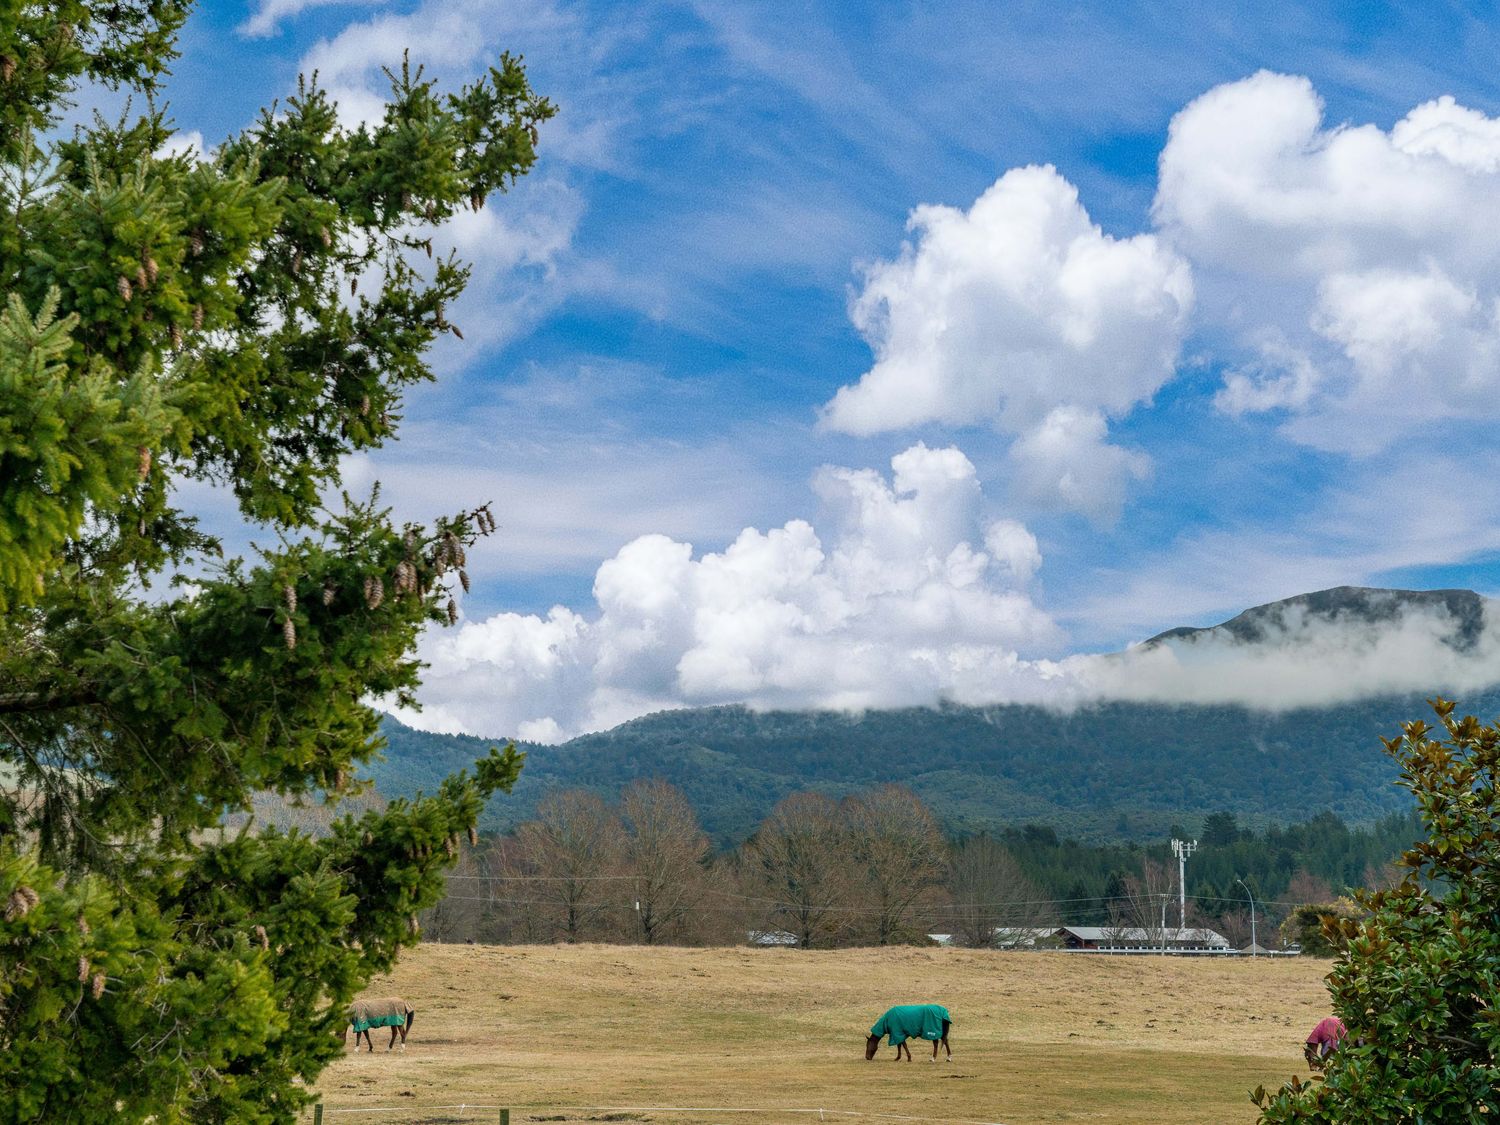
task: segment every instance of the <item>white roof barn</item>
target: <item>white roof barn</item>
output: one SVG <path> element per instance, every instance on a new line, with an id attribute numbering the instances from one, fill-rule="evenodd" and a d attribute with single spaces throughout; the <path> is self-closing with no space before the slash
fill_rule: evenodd
<path id="1" fill-rule="evenodd" d="M 1115 952 L 1233 952 L 1232 947 L 1226 938 L 1209 928 L 1151 928 L 1112 926 L 1063 926 L 1053 932 L 1067 949 Z"/>

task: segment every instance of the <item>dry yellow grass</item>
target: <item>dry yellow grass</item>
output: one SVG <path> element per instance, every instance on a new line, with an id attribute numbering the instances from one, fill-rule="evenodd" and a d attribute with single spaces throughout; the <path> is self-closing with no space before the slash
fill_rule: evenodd
<path id="1" fill-rule="evenodd" d="M 900 1119 L 935 1122 L 1229 1125 L 1256 1120 L 1246 1091 L 1302 1073 L 1301 1040 L 1328 1008 L 1324 961 L 1217 960 L 895 948 L 830 951 L 618 947 L 506 947 L 426 945 L 407 956 L 392 977 L 376 982 L 371 992 L 403 995 L 417 1010 L 407 1051 L 387 1054 L 379 1031 L 374 1055 L 351 1053 L 326 1071 L 320 1085 L 328 1124 L 497 1120 L 497 1113 L 438 1108 L 460 1104 L 512 1107 L 512 1122 L 633 1120 L 685 1125 L 719 1122 L 804 1122 L 821 1120 L 856 1122 Z M 954 1015 L 952 1064 L 931 1065 L 915 1045 L 916 1063 L 894 1063 L 888 1047 L 867 1064 L 862 1053 L 865 1031 L 888 1005 L 924 1001 L 943 1003 Z"/>

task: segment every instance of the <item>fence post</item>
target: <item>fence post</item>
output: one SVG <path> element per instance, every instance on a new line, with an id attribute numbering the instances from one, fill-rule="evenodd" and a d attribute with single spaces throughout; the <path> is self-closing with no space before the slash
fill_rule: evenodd
<path id="1" fill-rule="evenodd" d="M 313 1125 L 323 1125 L 324 1107 L 322 1103 L 317 1103 L 314 1108 L 314 1114 Z"/>
<path id="2" fill-rule="evenodd" d="M 507 1108 L 501 1108 L 499 1112 L 499 1125 L 510 1125 L 510 1110 Z"/>

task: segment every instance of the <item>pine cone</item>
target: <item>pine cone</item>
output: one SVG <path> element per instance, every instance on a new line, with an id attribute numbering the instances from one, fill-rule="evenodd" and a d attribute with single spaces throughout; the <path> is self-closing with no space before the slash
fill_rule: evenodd
<path id="1" fill-rule="evenodd" d="M 369 395 L 363 395 L 359 405 L 359 411 L 362 416 L 367 416 L 371 406 L 371 401 Z"/>
<path id="2" fill-rule="evenodd" d="M 142 446 L 138 448 L 138 480 L 144 481 L 150 473 L 152 462 L 152 455 L 151 451 L 148 447 Z"/>
<path id="3" fill-rule="evenodd" d="M 336 587 L 330 583 L 326 583 L 323 588 L 322 595 L 322 603 L 325 607 L 331 605 L 336 595 Z"/>
<path id="4" fill-rule="evenodd" d="M 296 587 L 289 583 L 283 587 L 283 600 L 289 613 L 295 613 L 298 603 Z"/>
<path id="5" fill-rule="evenodd" d="M 12 921 L 27 914 L 31 908 L 31 904 L 26 895 L 19 888 L 8 897 L 3 913 L 5 921 Z"/>
<path id="6" fill-rule="evenodd" d="M 300 276 L 302 261 L 302 252 L 301 247 L 294 249 L 290 264 L 291 273 L 295 276 Z"/>
<path id="7" fill-rule="evenodd" d="M 455 601 L 450 597 L 447 603 L 447 614 L 449 625 L 456 625 L 458 618 L 458 614 Z"/>
<path id="8" fill-rule="evenodd" d="M 457 847 L 454 837 L 450 836 L 444 839 L 444 850 L 446 855 L 450 858 L 456 857 L 457 853 Z"/>
<path id="9" fill-rule="evenodd" d="M 196 330 L 201 330 L 204 322 L 204 310 L 202 304 L 201 303 L 194 305 L 193 318 L 193 328 Z"/>
<path id="10" fill-rule="evenodd" d="M 88 957 L 80 955 L 78 962 L 77 979 L 80 983 L 88 981 L 90 975 L 91 967 Z"/>
<path id="11" fill-rule="evenodd" d="M 194 232 L 190 237 L 190 254 L 195 257 L 202 254 L 205 245 L 201 234 Z"/>
<path id="12" fill-rule="evenodd" d="M 90 924 L 84 914 L 80 913 L 77 917 L 76 921 L 77 927 L 81 935 L 87 937 L 91 932 Z"/>
<path id="13" fill-rule="evenodd" d="M 349 283 L 350 296 L 356 295 L 358 281 L 357 277 L 351 277 Z"/>
<path id="14" fill-rule="evenodd" d="M 104 973 L 98 972 L 93 975 L 91 986 L 91 994 L 94 1000 L 99 1000 L 105 991 L 106 985 L 106 977 Z"/>
<path id="15" fill-rule="evenodd" d="M 295 650 L 297 642 L 295 623 L 291 617 L 286 617 L 283 622 L 282 629 L 285 644 L 288 650 Z"/>
<path id="16" fill-rule="evenodd" d="M 364 590 L 367 607 L 371 610 L 377 609 L 384 600 L 384 590 L 383 583 L 378 577 L 369 577 L 365 579 Z"/>
<path id="17" fill-rule="evenodd" d="M 320 226 L 319 231 L 320 240 L 325 248 L 331 247 L 332 241 L 331 234 L 326 226 Z"/>
<path id="18" fill-rule="evenodd" d="M 454 336 L 461 340 L 465 339 L 464 338 L 463 334 L 459 328 L 456 326 L 450 326 L 452 332 Z"/>
<path id="19" fill-rule="evenodd" d="M 414 913 L 408 916 L 408 930 L 414 936 L 419 934 L 420 929 L 417 917 Z"/>
<path id="20" fill-rule="evenodd" d="M 135 281 L 137 288 L 143 290 L 147 288 L 149 284 L 147 274 L 144 265 L 138 265 L 135 274 Z"/>
<path id="21" fill-rule="evenodd" d="M 146 276 L 150 285 L 155 285 L 159 272 L 159 267 L 154 257 L 148 254 L 145 258 L 144 264 Z"/>
<path id="22" fill-rule="evenodd" d="M 466 594 L 470 591 L 470 579 L 465 570 L 460 569 L 459 574 L 460 582 L 463 589 Z"/>
<path id="23" fill-rule="evenodd" d="M 260 945 L 263 950 L 269 950 L 269 943 L 267 930 L 263 925 L 257 924 L 254 928 L 254 932 Z"/>
<path id="24" fill-rule="evenodd" d="M 13 76 L 16 68 L 16 61 L 9 56 L 0 56 L 0 79 L 8 83 Z"/>
<path id="25" fill-rule="evenodd" d="M 129 279 L 122 274 L 117 279 L 117 291 L 122 300 L 126 302 L 130 302 L 133 295 L 133 290 Z"/>
<path id="26" fill-rule="evenodd" d="M 169 330 L 169 335 L 173 351 L 180 351 L 183 344 L 183 338 L 181 330 L 178 325 L 174 323 Z"/>
<path id="27" fill-rule="evenodd" d="M 479 839 L 476 828 L 471 824 L 467 830 L 468 839 L 471 846 L 478 847 Z"/>

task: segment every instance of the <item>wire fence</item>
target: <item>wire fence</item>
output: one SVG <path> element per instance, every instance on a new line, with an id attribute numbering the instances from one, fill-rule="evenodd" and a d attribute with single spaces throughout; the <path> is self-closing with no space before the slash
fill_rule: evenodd
<path id="1" fill-rule="evenodd" d="M 644 1114 L 753 1115 L 760 1121 L 773 1122 L 792 1118 L 823 1121 L 859 1121 L 924 1122 L 930 1125 L 1007 1125 L 1001 1121 L 915 1115 L 859 1110 L 777 1105 L 746 1106 L 604 1105 L 561 1105 L 549 1103 L 524 1103 L 507 1106 L 463 1102 L 440 1105 L 363 1106 L 341 1107 L 319 1103 L 309 1111 L 312 1125 L 330 1125 L 337 1118 L 351 1119 L 365 1114 L 383 1121 L 403 1121 L 407 1125 L 457 1125 L 461 1123 L 496 1122 L 500 1125 L 519 1125 L 524 1121 L 559 1121 L 557 1114 L 588 1114 L 584 1121 L 618 1121 L 643 1120 Z M 410 1115 L 402 1119 L 387 1116 L 396 1114 Z"/>

